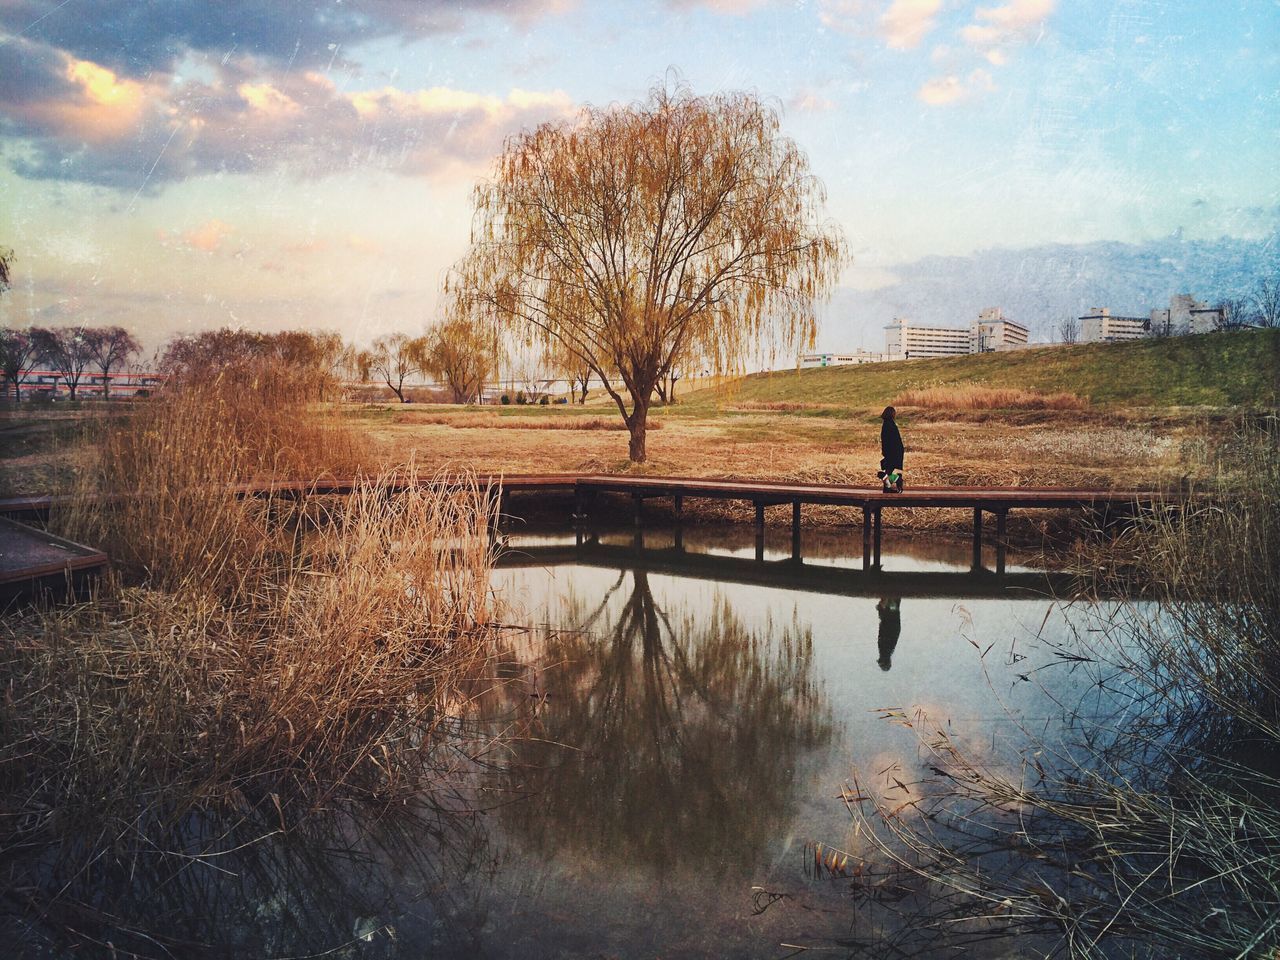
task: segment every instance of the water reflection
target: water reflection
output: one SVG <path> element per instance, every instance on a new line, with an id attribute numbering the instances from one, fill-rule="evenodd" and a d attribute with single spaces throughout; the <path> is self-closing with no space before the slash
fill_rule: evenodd
<path id="1" fill-rule="evenodd" d="M 795 811 L 795 772 L 805 754 L 830 741 L 830 710 L 812 674 L 813 646 L 809 632 L 795 622 L 749 628 L 722 596 L 710 609 L 663 608 L 655 599 L 647 570 L 623 569 L 602 600 L 591 602 L 571 590 L 540 654 L 549 668 L 540 672 L 537 722 L 532 736 L 517 744 L 509 776 L 513 787 L 534 795 L 532 802 L 507 808 L 510 825 L 547 856 L 568 849 L 602 862 L 617 860 L 665 875 L 685 867 L 739 871 L 750 867 Z"/>
<path id="2" fill-rule="evenodd" d="M 897 645 L 901 631 L 901 600 L 896 597 L 884 597 L 877 603 L 878 625 L 877 645 L 878 649 L 878 664 L 883 671 L 890 671 L 892 664 L 892 655 Z"/>

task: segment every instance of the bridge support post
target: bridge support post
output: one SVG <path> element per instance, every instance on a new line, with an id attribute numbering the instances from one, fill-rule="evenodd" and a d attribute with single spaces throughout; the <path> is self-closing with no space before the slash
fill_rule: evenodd
<path id="1" fill-rule="evenodd" d="M 575 484 L 573 521 L 574 519 L 575 524 L 580 524 L 586 519 L 585 506 L 585 499 L 581 486 Z"/>
<path id="2" fill-rule="evenodd" d="M 977 570 L 982 568 L 982 508 L 979 506 L 974 506 L 973 534 L 973 569 Z"/>
<path id="3" fill-rule="evenodd" d="M 499 525 L 504 521 L 509 518 L 510 512 L 510 502 L 511 496 L 509 490 L 503 489 L 500 494 L 499 503 L 499 511 L 497 521 Z"/>
<path id="4" fill-rule="evenodd" d="M 681 524 L 683 520 L 683 496 L 680 494 L 675 494 L 673 498 L 673 509 L 675 521 L 677 525 Z"/>
<path id="5" fill-rule="evenodd" d="M 765 524 L 764 526 L 764 504 L 760 502 L 755 502 L 755 552 L 757 560 L 763 560 L 764 554 Z"/>
<path id="6" fill-rule="evenodd" d="M 1007 509 L 1002 507 L 996 511 L 997 528 L 996 533 L 996 571 L 998 575 L 1004 575 L 1006 563 L 1006 535 Z"/>
<path id="7" fill-rule="evenodd" d="M 863 529 L 862 534 L 863 556 L 863 570 L 869 570 L 871 562 L 871 539 L 872 511 L 870 506 L 864 504 L 863 509 Z"/>
<path id="8" fill-rule="evenodd" d="M 791 547 L 791 556 L 793 561 L 799 561 L 801 558 L 801 501 L 797 499 L 792 502 Z"/>
<path id="9" fill-rule="evenodd" d="M 873 567 L 878 570 L 882 567 L 881 558 L 882 526 L 882 509 L 878 507 L 874 510 L 873 527 Z"/>
<path id="10" fill-rule="evenodd" d="M 634 511 L 634 523 L 637 528 L 641 527 L 643 523 L 643 496 L 640 492 L 633 493 Z"/>

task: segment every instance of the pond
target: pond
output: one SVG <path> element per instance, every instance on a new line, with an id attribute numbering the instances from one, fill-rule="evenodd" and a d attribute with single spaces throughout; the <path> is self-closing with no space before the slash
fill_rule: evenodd
<path id="1" fill-rule="evenodd" d="M 525 625 L 505 632 L 486 676 L 476 680 L 446 757 L 450 788 L 414 809 L 332 811 L 304 829 L 277 830 L 268 804 L 264 820 L 184 823 L 167 842 L 192 852 L 190 866 L 152 878 L 133 872 L 102 900 L 113 916 L 142 918 L 130 945 L 145 954 L 159 942 L 141 928 L 165 931 L 162 954 L 200 943 L 199 956 L 522 957 L 786 957 L 798 952 L 884 957 L 920 904 L 885 902 L 854 869 L 817 869 L 818 849 L 858 858 L 875 853 L 850 811 L 855 796 L 874 793 L 890 805 L 911 803 L 930 759 L 921 739 L 932 723 L 990 766 L 1017 765 L 1029 728 L 1050 737 L 1067 713 L 1105 710 L 1104 692 L 1088 662 L 1072 658 L 1077 636 L 1133 608 L 1121 603 L 1071 601 L 1069 579 L 1039 571 L 1012 552 L 1004 575 L 970 570 L 969 542 L 885 536 L 882 571 L 862 572 L 858 530 L 804 530 L 801 561 L 793 558 L 789 531 L 770 532 L 761 553 L 750 528 L 702 526 L 685 528 L 563 530 L 522 527 L 506 535 L 492 587 L 508 623 Z M 1016 944 L 995 941 L 966 956 L 1017 956 Z"/>
<path id="2" fill-rule="evenodd" d="M 454 950 L 496 957 L 784 956 L 802 947 L 839 953 L 874 945 L 896 920 L 855 905 L 848 876 L 817 876 L 812 868 L 814 843 L 856 853 L 865 848 L 846 803 L 858 782 L 909 798 L 924 759 L 918 733 L 928 717 L 990 763 L 1012 762 L 1029 726 L 1042 731 L 1061 722 L 1064 702 L 1078 706 L 1102 695 L 1089 669 L 1062 653 L 1097 612 L 1049 599 L 1066 584 L 1012 560 L 1004 577 L 971 569 L 965 541 L 886 540 L 882 572 L 860 573 L 860 542 L 848 532 L 806 532 L 802 563 L 794 562 L 785 530 L 759 560 L 752 531 L 726 527 L 676 530 L 609 529 L 576 534 L 531 531 L 510 538 L 494 587 L 512 608 L 512 619 L 535 628 L 505 649 L 501 673 L 512 682 L 490 691 L 480 709 L 523 726 L 485 787 L 502 800 L 488 819 L 496 868 L 483 897 L 483 919 Z"/>

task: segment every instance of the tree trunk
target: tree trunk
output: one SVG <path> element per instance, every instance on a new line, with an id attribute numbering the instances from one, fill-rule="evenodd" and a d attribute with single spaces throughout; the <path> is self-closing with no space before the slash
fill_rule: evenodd
<path id="1" fill-rule="evenodd" d="M 627 425 L 630 432 L 629 457 L 633 463 L 642 463 L 646 461 L 646 441 L 647 415 L 651 390 L 644 392 L 644 399 L 635 399 L 635 406 L 631 415 L 627 420 Z"/>
<path id="2" fill-rule="evenodd" d="M 109 389 L 110 385 L 109 372 L 109 368 L 103 368 L 103 379 L 102 394 L 104 401 L 110 401 L 110 396 Z"/>
<path id="3" fill-rule="evenodd" d="M 387 381 L 389 388 L 392 389 L 399 400 L 402 404 L 406 402 L 405 399 L 402 388 L 394 385 Z"/>

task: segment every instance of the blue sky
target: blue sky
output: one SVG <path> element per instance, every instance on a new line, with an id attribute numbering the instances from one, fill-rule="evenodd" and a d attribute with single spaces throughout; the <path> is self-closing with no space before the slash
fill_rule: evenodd
<path id="1" fill-rule="evenodd" d="M 1280 225 L 1280 6 L 1273 0 L 1210 4 L 1149 0 L 712 0 L 673 0 L 628 4 L 565 0 L 331 0 L 128 3 L 123 0 L 2 0 L 0 9 L 0 242 L 18 250 L 15 290 L 0 300 L 3 322 L 124 322 L 154 343 L 169 332 L 227 323 L 268 328 L 304 324 L 338 329 L 354 340 L 432 323 L 441 274 L 466 246 L 471 189 L 507 136 L 538 122 L 567 118 L 579 104 L 635 101 L 673 70 L 696 92 L 746 88 L 775 102 L 829 192 L 828 212 L 846 231 L 854 257 L 841 282 L 853 292 L 893 283 L 895 267 L 932 255 L 1106 240 L 1139 243 L 1180 231 L 1191 239 L 1267 237 Z"/>

